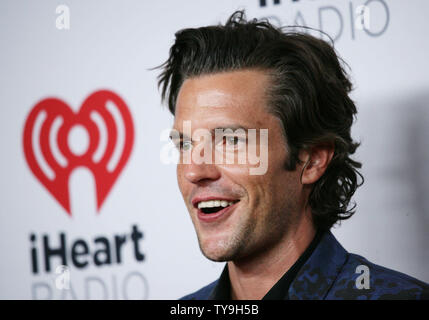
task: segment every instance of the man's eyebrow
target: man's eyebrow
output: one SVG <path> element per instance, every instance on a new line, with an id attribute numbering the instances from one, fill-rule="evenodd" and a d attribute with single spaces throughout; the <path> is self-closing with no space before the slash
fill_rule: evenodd
<path id="1" fill-rule="evenodd" d="M 217 127 L 211 130 L 212 133 L 215 133 L 216 130 L 220 130 L 224 131 L 228 130 L 229 131 L 243 130 L 246 131 L 250 129 L 242 125 L 237 124 L 233 124 L 233 125 L 224 126 L 220 127 Z"/>
<path id="2" fill-rule="evenodd" d="M 242 130 L 246 131 L 250 129 L 242 125 L 237 124 L 233 124 L 233 125 L 222 126 L 214 128 L 208 131 L 214 136 L 217 130 L 226 131 L 231 131 L 235 132 L 237 130 Z M 169 136 L 170 140 L 172 140 L 178 137 L 179 139 L 189 141 L 191 140 L 191 137 L 190 137 L 185 134 L 184 134 L 176 129 L 171 129 Z"/>

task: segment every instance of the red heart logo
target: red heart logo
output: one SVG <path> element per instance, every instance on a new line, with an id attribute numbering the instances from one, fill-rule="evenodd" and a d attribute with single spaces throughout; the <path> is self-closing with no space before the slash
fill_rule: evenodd
<path id="1" fill-rule="evenodd" d="M 37 103 L 32 109 L 26 120 L 23 136 L 23 142 L 25 157 L 32 172 L 68 213 L 71 217 L 68 183 L 70 175 L 75 168 L 83 166 L 89 169 L 93 174 L 95 180 L 97 200 L 97 209 L 100 209 L 112 187 L 129 158 L 132 149 L 134 137 L 134 129 L 131 115 L 124 101 L 114 92 L 106 90 L 100 90 L 90 95 L 83 103 L 78 113 L 74 113 L 65 102 L 56 98 L 47 98 Z M 77 132 L 83 133 L 88 138 L 86 146 L 81 144 L 78 148 L 71 143 L 70 136 Z"/>

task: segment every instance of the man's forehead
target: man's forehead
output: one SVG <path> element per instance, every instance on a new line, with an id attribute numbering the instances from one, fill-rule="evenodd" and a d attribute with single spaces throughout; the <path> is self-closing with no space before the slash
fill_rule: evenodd
<path id="1" fill-rule="evenodd" d="M 206 119 L 191 119 L 193 118 L 185 119 L 181 119 L 175 118 L 175 121 L 173 125 L 173 129 L 181 132 L 188 128 L 189 128 L 193 131 L 199 129 L 206 129 L 213 132 L 217 129 L 228 130 L 230 129 L 234 131 L 241 129 L 245 130 L 252 129 L 257 129 L 262 127 L 262 122 L 258 120 L 253 122 L 246 121 L 246 119 L 239 118 L 235 118 L 217 117 L 218 118 Z"/>
<path id="2" fill-rule="evenodd" d="M 243 105 L 253 104 L 257 100 L 259 104 L 264 97 L 265 89 L 267 85 L 267 73 L 255 70 L 241 70 L 237 71 L 233 71 L 199 76 L 190 78 L 185 80 L 180 89 L 178 96 L 176 109 L 187 109 L 191 108 L 194 112 L 198 108 L 237 108 Z"/>
<path id="3" fill-rule="evenodd" d="M 271 116 L 266 107 L 266 100 L 264 92 L 264 86 L 266 86 L 266 74 L 261 71 L 235 71 L 195 77 L 185 80 L 179 93 L 176 106 L 174 129 L 182 131 L 184 121 L 191 121 L 192 125 L 192 130 L 200 128 L 211 130 L 215 128 L 235 128 L 239 127 L 246 128 L 259 128 L 265 125 Z"/>
<path id="4" fill-rule="evenodd" d="M 248 100 L 241 90 L 233 90 L 232 88 L 214 84 L 208 85 L 193 86 L 186 83 L 184 83 L 179 93 L 178 100 L 177 98 L 176 112 L 180 113 L 193 112 L 225 112 L 232 108 L 236 109 L 247 104 Z"/>
<path id="5" fill-rule="evenodd" d="M 196 105 L 202 108 L 212 107 L 219 108 L 230 108 L 238 105 L 237 97 L 238 93 L 227 92 L 217 89 L 213 89 L 209 90 L 201 91 L 195 95 Z"/>

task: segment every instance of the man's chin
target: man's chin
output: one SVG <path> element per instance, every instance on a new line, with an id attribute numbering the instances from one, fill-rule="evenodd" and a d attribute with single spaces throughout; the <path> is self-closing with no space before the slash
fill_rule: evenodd
<path id="1" fill-rule="evenodd" d="M 217 240 L 218 241 L 211 240 L 209 241 L 199 241 L 200 250 L 205 257 L 210 260 L 216 262 L 224 262 L 233 260 L 235 256 L 235 251 L 227 241 Z"/>
<path id="2" fill-rule="evenodd" d="M 203 251 L 202 250 L 203 255 L 208 259 L 214 262 L 226 262 L 232 260 L 227 257 L 225 256 L 220 256 L 216 255 L 208 254 Z"/>

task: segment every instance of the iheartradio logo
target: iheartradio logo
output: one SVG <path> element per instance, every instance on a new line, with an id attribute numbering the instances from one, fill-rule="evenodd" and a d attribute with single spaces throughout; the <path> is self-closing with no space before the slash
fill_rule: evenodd
<path id="1" fill-rule="evenodd" d="M 95 181 L 97 202 L 97 210 L 99 210 L 129 158 L 132 149 L 134 138 L 134 129 L 131 115 L 124 101 L 114 92 L 106 90 L 101 90 L 91 94 L 83 103 L 77 114 L 62 100 L 55 98 L 46 98 L 36 104 L 32 109 L 26 120 L 23 135 L 23 144 L 26 161 L 35 176 L 55 198 L 71 217 L 69 187 L 69 177 L 74 169 L 80 167 L 86 167 L 92 172 Z M 76 143 L 78 137 L 86 143 Z"/>

